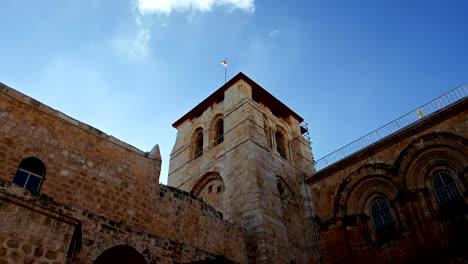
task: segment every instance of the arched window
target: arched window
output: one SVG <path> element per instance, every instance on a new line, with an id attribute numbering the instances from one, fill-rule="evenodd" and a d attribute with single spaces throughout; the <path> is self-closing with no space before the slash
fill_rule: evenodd
<path id="1" fill-rule="evenodd" d="M 372 219 L 374 224 L 377 237 L 380 242 L 383 242 L 391 240 L 395 238 L 397 233 L 396 232 L 395 222 L 394 221 L 390 210 L 390 206 L 388 204 L 385 200 L 380 198 L 381 199 L 377 199 L 372 203 L 371 208 Z"/>
<path id="2" fill-rule="evenodd" d="M 198 128 L 195 132 L 194 137 L 194 154 L 195 158 L 200 157 L 203 153 L 203 130 L 202 128 Z"/>
<path id="3" fill-rule="evenodd" d="M 13 183 L 28 190 L 35 191 L 39 190 L 42 182 L 45 175 L 45 166 L 42 161 L 34 157 L 28 157 L 30 158 L 23 159 L 20 164 L 16 173 Z"/>
<path id="4" fill-rule="evenodd" d="M 281 157 L 285 159 L 287 158 L 286 153 L 286 143 L 284 135 L 279 131 L 276 131 L 275 136 L 276 148 Z"/>
<path id="5" fill-rule="evenodd" d="M 435 174 L 433 182 L 434 188 L 441 205 L 446 205 L 452 203 L 452 202 L 461 200 L 462 198 L 461 194 L 456 183 L 453 178 L 448 172 L 444 171 L 440 171 Z"/>
<path id="6" fill-rule="evenodd" d="M 216 121 L 214 128 L 214 145 L 217 145 L 223 142 L 224 140 L 224 124 L 223 119 L 220 119 Z"/>

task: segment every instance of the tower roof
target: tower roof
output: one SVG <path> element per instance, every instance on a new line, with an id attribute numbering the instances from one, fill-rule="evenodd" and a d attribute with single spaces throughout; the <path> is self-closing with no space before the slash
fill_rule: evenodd
<path id="1" fill-rule="evenodd" d="M 243 73 L 241 71 L 235 76 L 213 93 L 204 100 L 183 116 L 171 125 L 176 128 L 185 121 L 201 115 L 207 108 L 224 96 L 224 92 L 238 81 L 242 80 L 249 84 L 252 88 L 252 99 L 263 104 L 271 110 L 272 112 L 281 117 L 285 117 L 292 116 L 300 122 L 304 119 L 280 101 L 255 82 Z"/>

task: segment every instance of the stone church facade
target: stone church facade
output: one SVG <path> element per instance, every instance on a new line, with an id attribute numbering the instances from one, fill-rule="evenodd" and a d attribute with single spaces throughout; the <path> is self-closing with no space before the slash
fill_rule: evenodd
<path id="1" fill-rule="evenodd" d="M 171 154 L 168 187 L 159 183 L 161 159 L 157 145 L 149 152 L 144 152 L 47 106 L 0 83 L 0 241 L 0 263 L 290 263 L 418 263 L 422 261 L 433 263 L 461 263 L 468 260 L 468 213 L 466 205 L 468 201 L 468 92 L 466 87 L 459 88 L 455 99 L 429 113 L 418 112 L 419 119 L 380 139 L 322 167 L 314 160 L 306 128 L 301 117 L 245 75 L 241 72 L 173 124 L 177 131 L 177 138 Z"/>

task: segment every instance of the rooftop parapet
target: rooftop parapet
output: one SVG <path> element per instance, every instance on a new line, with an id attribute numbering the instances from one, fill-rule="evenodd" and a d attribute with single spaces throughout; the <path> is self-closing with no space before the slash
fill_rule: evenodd
<path id="1" fill-rule="evenodd" d="M 461 85 L 433 100 L 413 110 L 402 116 L 371 132 L 360 138 L 337 150 L 317 160 L 315 163 L 316 172 L 323 170 L 332 165 L 362 150 L 367 148 L 380 141 L 391 136 L 401 130 L 424 119 L 429 116 L 437 113 L 454 104 L 467 98 L 468 94 L 468 85 Z"/>

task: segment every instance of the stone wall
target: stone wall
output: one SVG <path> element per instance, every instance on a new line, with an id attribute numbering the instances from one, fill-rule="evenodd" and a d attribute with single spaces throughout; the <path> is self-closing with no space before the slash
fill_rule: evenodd
<path id="1" fill-rule="evenodd" d="M 20 163 L 24 158 L 35 157 L 41 160 L 46 166 L 46 174 L 40 191 L 63 203 L 71 204 L 94 211 L 100 214 L 141 227 L 147 224 L 151 195 L 157 193 L 161 160 L 157 146 L 151 154 L 145 153 L 98 130 L 71 118 L 4 85 L 0 85 L 0 179 L 12 181 Z"/>
<path id="2" fill-rule="evenodd" d="M 385 139 L 323 170 L 308 178 L 315 219 L 319 232 L 321 252 L 325 263 L 370 263 L 377 262 L 382 263 L 434 261 L 444 263 L 451 263 L 459 259 L 468 259 L 465 250 L 468 246 L 468 226 L 467 222 L 468 184 L 468 102 L 466 98 L 456 104 L 431 115 Z M 447 171 L 452 175 L 463 198 L 462 204 L 449 216 L 445 214 L 435 192 L 433 183 L 434 175 L 437 171 Z M 376 232 L 370 208 L 372 201 L 378 198 L 386 200 L 390 207 L 390 212 L 396 227 L 396 233 L 393 238 L 382 242 Z"/>
<path id="3" fill-rule="evenodd" d="M 215 259 L 223 260 L 227 263 L 244 263 L 245 257 L 243 230 L 223 221 L 221 214 L 199 199 L 188 193 L 166 186 L 161 186 L 160 202 L 169 208 L 166 212 L 160 213 L 167 218 L 154 219 L 159 227 L 159 233 L 153 234 L 119 221 L 114 220 L 97 214 L 91 211 L 61 204 L 44 195 L 35 196 L 21 188 L 6 182 L 0 182 L 0 213 L 3 217 L 0 222 L 0 263 L 91 263 L 95 260 L 104 252 L 116 246 L 125 245 L 133 247 L 145 258 L 148 263 L 189 263 L 195 261 Z M 168 239 L 172 236 L 178 240 Z"/>
<path id="4" fill-rule="evenodd" d="M 74 234 L 75 226 L 80 223 L 72 218 L 68 217 L 56 212 L 51 212 L 41 206 L 31 206 L 33 203 L 46 202 L 45 199 L 39 201 L 40 197 L 35 197 L 32 204 L 13 196 L 9 195 L 4 192 L 0 192 L 0 214 L 2 217 L 0 220 L 0 263 L 65 263 L 67 259 L 67 254 Z M 24 190 L 20 189 L 15 192 L 20 193 Z"/>
<path id="5" fill-rule="evenodd" d="M 151 152 L 145 153 L 98 130 L 71 118 L 2 84 L 0 88 L 0 181 L 3 187 L 1 214 L 6 216 L 0 230 L 1 238 L 0 261 L 15 262 L 16 258 L 25 260 L 39 252 L 34 253 L 35 248 L 42 248 L 41 257 L 33 258 L 36 262 L 40 260 L 62 263 L 67 256 L 75 259 L 76 263 L 90 263 L 106 250 L 116 245 L 130 245 L 143 255 L 148 262 L 167 263 L 179 262 L 186 263 L 198 260 L 224 258 L 241 264 L 245 261 L 244 230 L 224 220 L 222 214 L 200 199 L 186 192 L 158 184 L 161 160 L 157 144 Z M 33 195 L 11 183 L 21 161 L 28 157 L 36 157 L 46 165 L 46 173 L 39 192 Z M 45 237 L 59 235 L 61 246 L 51 246 L 44 240 L 38 241 L 34 230 L 29 229 L 20 234 L 9 218 L 24 220 L 24 226 L 38 227 Z M 63 232 L 55 232 L 54 225 L 60 225 Z M 78 229 L 81 238 L 73 242 Z"/>
<path id="6" fill-rule="evenodd" d="M 175 146 L 171 154 L 169 184 L 195 194 L 200 194 L 202 198 L 210 202 L 225 215 L 226 219 L 238 223 L 246 229 L 247 249 L 250 263 L 310 263 L 314 261 L 312 234 L 307 220 L 305 192 L 303 192 L 303 176 L 312 169 L 310 144 L 301 136 L 299 121 L 291 116 L 280 116 L 260 101 L 255 101 L 252 95 L 258 87 L 247 79 L 240 79 L 227 85 L 224 90 L 224 100 L 214 102 L 203 110 L 201 114 L 177 125 L 178 133 Z M 214 145 L 213 128 L 214 122 L 219 116 L 224 118 L 224 142 Z M 204 152 L 201 156 L 194 156 L 195 132 L 199 127 L 203 129 Z M 274 136 L 277 131 L 282 131 L 284 138 L 285 157 L 281 156 L 276 147 Z M 216 191 L 220 185 L 220 192 Z"/>

